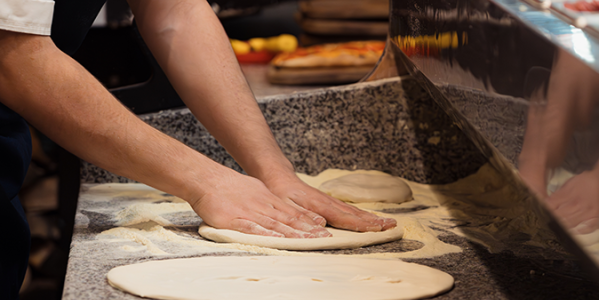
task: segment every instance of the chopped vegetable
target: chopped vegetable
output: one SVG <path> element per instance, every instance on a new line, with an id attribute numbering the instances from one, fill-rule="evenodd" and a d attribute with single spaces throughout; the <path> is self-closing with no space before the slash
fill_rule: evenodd
<path id="1" fill-rule="evenodd" d="M 232 39 L 230 39 L 230 42 L 233 49 L 236 55 L 245 54 L 249 53 L 251 49 L 250 44 L 249 44 L 246 42 L 238 40 Z"/>
<path id="2" fill-rule="evenodd" d="M 253 38 L 249 40 L 248 41 L 253 51 L 260 51 L 264 50 L 266 46 L 266 42 L 267 42 L 265 38 Z"/>

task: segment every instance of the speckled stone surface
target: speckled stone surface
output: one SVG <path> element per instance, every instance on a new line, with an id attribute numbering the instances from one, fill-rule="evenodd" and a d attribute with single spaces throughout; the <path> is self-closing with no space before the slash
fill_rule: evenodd
<path id="1" fill-rule="evenodd" d="M 283 151 L 295 166 L 298 172 L 315 174 L 329 168 L 381 170 L 414 181 L 424 183 L 448 183 L 471 174 L 487 161 L 481 153 L 444 112 L 435 104 L 430 96 L 413 80 L 396 78 L 386 80 L 270 97 L 259 98 L 261 109 Z M 141 116 L 144 121 L 222 164 L 240 171 L 240 167 L 233 160 L 186 108 Z M 82 168 L 82 181 L 91 183 L 114 182 L 133 182 L 85 163 Z"/>
<path id="2" fill-rule="evenodd" d="M 455 279 L 455 287 L 447 293 L 434 297 L 436 299 L 599 299 L 599 294 L 592 283 L 582 278 L 580 269 L 566 254 L 548 249 L 541 251 L 537 248 L 516 243 L 507 251 L 492 254 L 484 247 L 450 233 L 446 233 L 439 236 L 444 242 L 459 246 L 464 252 L 425 259 L 403 259 L 409 262 L 413 262 L 433 267 L 451 274 Z M 208 252 L 181 255 L 168 243 L 159 246 L 173 254 L 165 255 L 156 255 L 144 250 L 128 251 L 121 248 L 125 246 L 143 248 L 145 247 L 125 239 L 109 240 L 99 238 L 99 233 L 116 226 L 113 217 L 117 212 L 141 199 L 135 196 L 124 196 L 118 193 L 104 195 L 103 199 L 90 195 L 89 188 L 94 185 L 86 184 L 82 186 L 82 194 L 77 211 L 75 230 L 72 243 L 63 297 L 64 300 L 127 299 L 142 299 L 113 288 L 107 282 L 106 275 L 110 269 L 119 266 L 160 259 L 206 256 L 251 255 L 248 253 L 222 252 L 218 249 Z M 349 250 L 318 251 L 330 254 L 357 254 L 391 252 L 403 252 L 418 249 L 423 245 L 418 241 L 401 240 L 394 242 Z M 193 239 L 203 239 L 196 233 L 201 219 L 190 211 L 161 215 L 174 225 L 168 228 Z M 155 203 L 163 203 L 163 199 L 149 200 Z"/>
<path id="3" fill-rule="evenodd" d="M 517 166 L 517 158 L 521 150 L 526 124 L 526 118 L 528 107 L 528 101 L 520 98 L 515 98 L 507 96 L 493 95 L 476 90 L 461 89 L 456 86 L 438 86 L 447 98 L 458 111 L 471 122 L 481 135 L 482 134 L 508 161 Z"/>
<path id="4" fill-rule="evenodd" d="M 471 174 L 487 161 L 485 157 L 440 108 L 425 91 L 412 80 L 391 79 L 330 89 L 324 89 L 282 96 L 259 98 L 260 105 L 283 150 L 300 172 L 315 174 L 329 167 L 352 169 L 358 168 L 382 170 L 414 181 L 426 183 L 447 183 Z M 581 276 L 581 271 L 571 257 L 560 252 L 544 251 L 516 242 L 506 251 L 492 254 L 484 247 L 449 233 L 440 235 L 441 240 L 461 247 L 464 252 L 427 259 L 405 259 L 408 261 L 430 266 L 451 274 L 456 280 L 453 290 L 434 299 L 599 299 L 599 291 L 595 285 Z M 84 198 L 79 203 L 63 299 L 141 299 L 111 288 L 104 277 L 110 268 L 159 258 L 144 251 L 113 255 L 114 243 L 95 242 L 99 233 L 115 226 L 111 218 L 114 212 L 127 204 L 128 199 L 117 199 L 113 202 L 101 203 Z M 193 117 L 188 110 L 183 109 L 142 116 L 143 120 L 227 166 L 240 170 L 231 158 Z M 520 135 L 519 127 L 513 132 L 506 132 L 502 127 L 511 127 L 513 123 L 520 124 L 522 117 L 517 111 L 507 113 L 509 124 L 492 117 L 491 111 L 470 104 L 463 98 L 463 91 L 449 91 L 453 104 L 465 101 L 456 107 L 464 114 L 479 119 L 473 125 L 513 162 L 518 148 L 514 143 Z M 349 253 L 400 252 L 421 248 L 420 242 L 404 240 L 390 243 L 340 252 Z M 93 183 L 130 181 L 87 164 L 82 169 L 82 181 Z M 169 215 L 169 220 L 180 229 L 199 239 L 197 229 L 200 219 L 192 213 Z M 227 253 L 211 253 L 194 255 L 242 255 Z M 510 100 L 503 109 L 510 110 Z M 486 105 L 481 97 L 480 106 Z"/>

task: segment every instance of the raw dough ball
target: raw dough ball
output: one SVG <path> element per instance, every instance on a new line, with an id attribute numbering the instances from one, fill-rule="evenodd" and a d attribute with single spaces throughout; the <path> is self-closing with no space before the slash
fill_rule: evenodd
<path id="1" fill-rule="evenodd" d="M 285 250 L 320 250 L 343 249 L 353 249 L 371 245 L 389 242 L 401 239 L 403 235 L 403 226 L 398 225 L 394 228 L 379 232 L 357 232 L 327 227 L 327 230 L 334 236 L 325 238 L 311 238 L 307 239 L 297 238 L 288 238 L 272 237 L 241 233 L 233 230 L 217 229 L 202 222 L 198 231 L 201 236 L 212 241 L 226 243 L 237 243 L 257 246 Z"/>
<path id="2" fill-rule="evenodd" d="M 449 290 L 453 285 L 453 277 L 446 273 L 426 266 L 394 260 L 380 260 L 323 255 L 310 257 L 247 256 L 237 257 L 206 257 L 153 261 L 114 268 L 107 275 L 109 284 L 124 291 L 143 297 L 159 299 L 184 300 L 233 299 L 258 300 L 269 299 L 293 299 L 328 300 L 334 299 L 353 300 L 417 299 L 430 297 Z"/>
<path id="3" fill-rule="evenodd" d="M 333 197 L 343 201 L 356 203 L 371 202 L 402 203 L 412 199 L 412 192 L 409 186 L 401 179 L 390 175 L 368 174 L 350 174 L 333 179 L 320 184 L 319 189 Z"/>

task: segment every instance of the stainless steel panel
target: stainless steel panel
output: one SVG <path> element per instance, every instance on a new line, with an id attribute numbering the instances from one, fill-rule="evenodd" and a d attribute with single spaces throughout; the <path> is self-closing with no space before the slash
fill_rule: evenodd
<path id="1" fill-rule="evenodd" d="M 514 201 L 513 205 L 528 205 L 537 212 L 544 226 L 550 226 L 568 248 L 585 262 L 590 272 L 599 279 L 599 188 L 599 120 L 596 106 L 599 95 L 599 44 L 592 27 L 584 27 L 587 21 L 552 8 L 551 2 L 531 0 L 526 3 L 513 0 L 392 0 L 389 39 L 385 57 L 371 74 L 370 79 L 385 77 L 385 74 L 401 74 L 406 72 L 416 78 L 498 169 L 523 193 L 535 194 L 530 203 Z"/>

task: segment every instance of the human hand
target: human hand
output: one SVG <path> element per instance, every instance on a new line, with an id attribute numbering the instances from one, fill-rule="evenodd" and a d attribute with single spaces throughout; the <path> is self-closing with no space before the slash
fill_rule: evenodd
<path id="1" fill-rule="evenodd" d="M 306 238 L 327 237 L 332 235 L 322 226 L 323 218 L 301 207 L 287 198 L 280 198 L 271 193 L 260 180 L 231 171 L 224 176 L 219 176 L 218 182 L 212 184 L 213 188 L 202 197 L 190 203 L 195 212 L 208 224 L 216 228 L 236 230 L 244 233 L 268 236 L 294 238 Z"/>
<path id="2" fill-rule="evenodd" d="M 596 165 L 593 171 L 584 172 L 572 178 L 549 197 L 547 193 L 547 181 L 552 171 L 563 164 L 568 151 L 575 150 L 582 153 L 588 152 L 595 153 L 595 149 L 579 148 L 572 144 L 574 131 L 588 130 L 598 101 L 596 96 L 599 92 L 599 82 L 596 78 L 595 71 L 588 67 L 568 53 L 560 51 L 550 77 L 546 94 L 542 92 L 544 86 L 531 95 L 525 136 L 522 151 L 519 157 L 519 170 L 522 178 L 536 195 L 542 200 L 558 219 L 562 221 L 563 225 L 577 233 L 588 233 L 599 228 L 599 188 L 596 183 L 599 178 L 599 172 Z M 575 162 L 580 164 L 578 157 Z"/>
<path id="3" fill-rule="evenodd" d="M 599 229 L 599 185 L 596 183 L 599 182 L 599 167 L 591 171 L 587 171 L 575 176 L 569 180 L 559 189 L 545 200 L 546 203 L 550 209 L 566 228 L 570 229 L 576 234 L 587 234 Z"/>
<path id="4" fill-rule="evenodd" d="M 380 217 L 352 206 L 330 196 L 306 184 L 293 174 L 294 176 L 280 177 L 274 180 L 265 182 L 272 193 L 283 199 L 288 199 L 317 214 L 325 218 L 328 223 L 332 226 L 338 228 L 361 232 L 372 231 L 383 231 L 394 227 L 397 225 L 394 219 Z"/>

